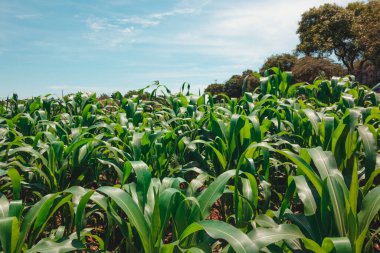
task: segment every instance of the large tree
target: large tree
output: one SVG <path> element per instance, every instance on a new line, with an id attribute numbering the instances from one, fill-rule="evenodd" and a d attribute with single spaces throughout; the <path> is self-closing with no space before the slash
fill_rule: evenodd
<path id="1" fill-rule="evenodd" d="M 354 16 L 354 22 L 352 28 L 356 36 L 356 40 L 359 47 L 363 53 L 363 60 L 369 61 L 373 64 L 380 66 L 380 1 L 370 1 L 367 3 L 357 2 L 349 4 L 346 8 L 353 12 Z"/>
<path id="2" fill-rule="evenodd" d="M 314 55 L 322 57 L 334 54 L 345 66 L 349 73 L 356 74 L 360 76 L 363 65 L 366 61 L 371 61 L 372 64 L 378 65 L 380 52 L 379 40 L 380 32 L 380 1 L 370 1 L 367 3 L 360 3 L 358 2 L 349 4 L 346 8 L 333 4 L 325 4 L 319 7 L 310 9 L 303 14 L 297 32 L 301 41 L 297 47 L 297 51 L 303 53 L 308 56 Z"/>

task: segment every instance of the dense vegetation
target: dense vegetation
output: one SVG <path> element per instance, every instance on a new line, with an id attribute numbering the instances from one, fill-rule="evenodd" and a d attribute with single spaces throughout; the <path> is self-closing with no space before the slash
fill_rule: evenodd
<path id="1" fill-rule="evenodd" d="M 308 56 L 299 58 L 293 55 L 287 54 L 281 54 L 268 57 L 263 65 L 260 70 L 261 74 L 262 73 L 271 66 L 279 66 L 281 69 L 292 72 L 295 80 L 295 82 L 304 82 L 313 83 L 315 79 L 330 79 L 334 76 L 343 76 L 347 74 L 347 72 L 341 65 L 334 62 L 330 59 L 326 58 L 319 58 Z"/>
<path id="2" fill-rule="evenodd" d="M 303 14 L 297 32 L 301 41 L 297 47 L 297 51 L 309 55 L 324 56 L 335 55 L 340 62 L 346 67 L 349 74 L 356 74 L 362 81 L 362 71 L 365 63 L 370 63 L 378 67 L 380 66 L 380 2 L 377 0 L 370 0 L 367 2 L 357 2 L 349 3 L 346 7 L 342 7 L 335 4 L 325 4 L 316 8 L 312 8 Z M 380 82 L 380 76 L 377 75 L 377 82 Z"/>
<path id="3" fill-rule="evenodd" d="M 9 253 L 20 252 L 114 251 L 121 252 L 374 252 L 378 246 L 380 217 L 379 154 L 379 127 L 380 119 L 379 96 L 368 88 L 355 82 L 352 77 L 317 80 L 313 84 L 303 83 L 291 85 L 291 73 L 272 68 L 260 80 L 260 86 L 254 93 L 246 92 L 244 84 L 241 99 L 224 96 L 216 102 L 209 94 L 191 95 L 184 85 L 179 94 L 172 94 L 165 86 L 154 85 L 148 95 L 144 89 L 127 99 L 117 92 L 110 98 L 97 99 L 95 94 L 74 94 L 61 99 L 49 95 L 20 101 L 16 96 L 0 104 L 0 251 Z"/>
<path id="4" fill-rule="evenodd" d="M 268 57 L 258 71 L 262 74 L 267 69 L 274 66 L 279 67 L 285 71 L 292 71 L 296 82 L 307 82 L 312 83 L 316 78 L 329 79 L 333 76 L 343 76 L 347 74 L 355 75 L 358 81 L 372 87 L 380 83 L 380 1 L 376 0 L 370 0 L 366 2 L 353 2 L 344 7 L 329 3 L 316 7 L 310 9 L 303 13 L 298 28 L 297 33 L 300 41 L 292 54 L 288 53 L 276 54 Z M 248 70 L 239 75 L 234 75 L 227 81 L 219 84 L 215 83 L 208 86 L 208 91 L 214 94 L 224 93 L 231 97 L 239 97 L 242 89 L 242 80 L 249 74 L 251 80 L 247 90 L 252 90 L 259 85 L 252 70 Z M 337 60 L 337 63 L 330 59 L 330 56 Z"/>

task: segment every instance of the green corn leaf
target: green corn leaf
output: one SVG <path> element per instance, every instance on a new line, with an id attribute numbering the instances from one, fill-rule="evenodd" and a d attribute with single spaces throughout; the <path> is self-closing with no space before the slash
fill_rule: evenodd
<path id="1" fill-rule="evenodd" d="M 161 226 L 160 235 L 161 237 L 164 232 L 164 228 L 165 229 L 169 221 L 170 214 L 172 210 L 174 204 L 174 200 L 176 196 L 182 194 L 177 189 L 171 188 L 169 188 L 160 193 L 159 198 L 159 206 L 160 216 Z"/>
<path id="2" fill-rule="evenodd" d="M 152 242 L 151 243 L 150 231 L 149 227 L 145 219 L 143 214 L 138 207 L 134 202 L 132 198 L 129 194 L 122 190 L 117 188 L 106 186 L 104 186 L 97 189 L 97 191 L 103 193 L 111 198 L 121 209 L 128 217 L 131 223 L 136 229 L 139 235 L 144 248 L 145 252 L 151 252 Z"/>
<path id="3" fill-rule="evenodd" d="M 338 237 L 334 238 L 325 238 L 322 243 L 322 249 L 323 249 L 327 252 L 345 253 L 352 252 L 352 249 L 351 244 L 348 238 L 346 237 Z"/>
<path id="4" fill-rule="evenodd" d="M 315 214 L 317 209 L 317 206 L 313 195 L 310 189 L 304 176 L 293 176 L 292 179 L 294 180 L 298 195 L 304 206 L 304 211 L 306 216 L 310 216 Z"/>
<path id="5" fill-rule="evenodd" d="M 149 168 L 144 162 L 140 161 L 129 161 L 127 162 L 126 162 L 125 166 L 133 168 L 133 170 L 135 173 L 137 178 L 136 185 L 136 189 L 139 202 L 139 205 L 142 211 L 144 210 L 145 206 L 147 203 L 147 195 L 151 181 L 151 173 Z M 129 170 L 131 169 L 127 169 L 127 171 Z"/>
<path id="6" fill-rule="evenodd" d="M 13 199 L 16 200 L 20 199 L 21 197 L 21 177 L 17 170 L 14 168 L 12 168 L 8 170 L 8 176 L 11 178 L 13 190 Z"/>
<path id="7" fill-rule="evenodd" d="M 316 135 L 319 135 L 319 129 L 318 125 L 320 121 L 320 119 L 316 113 L 313 110 L 309 109 L 303 109 L 303 111 L 311 123 L 313 128 Z"/>
<path id="8" fill-rule="evenodd" d="M 75 219 L 77 238 L 78 236 L 78 241 L 80 238 L 80 232 L 82 229 L 84 225 L 84 221 L 85 211 L 86 206 L 89 200 L 95 191 L 91 190 L 84 194 L 80 201 L 76 210 Z"/>
<path id="9" fill-rule="evenodd" d="M 83 250 L 86 248 L 85 247 L 82 243 L 82 242 L 76 239 L 67 239 L 59 242 L 55 242 L 54 240 L 46 238 L 44 238 L 32 248 L 26 251 L 26 253 L 35 253 L 39 252 L 54 253 L 62 253 L 75 251 L 79 250 Z"/>
<path id="10" fill-rule="evenodd" d="M 323 151 L 320 147 L 316 148 L 307 150 L 317 168 L 322 180 L 326 181 L 328 192 L 329 192 L 330 200 L 334 215 L 334 220 L 340 235 L 342 236 L 346 235 L 347 224 L 347 220 L 345 214 L 345 193 L 349 190 L 341 188 L 346 186 L 345 185 L 341 174 L 337 167 L 335 160 L 331 152 L 327 152 Z"/>
<path id="11" fill-rule="evenodd" d="M 227 165 L 227 161 L 224 155 L 217 149 L 211 144 L 205 141 L 201 140 L 194 140 L 196 141 L 192 141 L 191 144 L 196 144 L 200 143 L 209 146 L 213 151 L 217 157 L 223 169 L 226 169 Z"/>
<path id="12" fill-rule="evenodd" d="M 376 216 L 380 209 L 380 186 L 377 186 L 377 187 L 370 191 L 368 193 L 364 198 L 362 202 L 362 205 L 361 210 L 358 214 L 359 228 L 360 234 L 356 242 L 357 246 L 357 253 L 362 247 L 367 233 L 370 225 L 374 217 Z"/>
<path id="13" fill-rule="evenodd" d="M 293 240 L 303 238 L 304 236 L 297 226 L 292 224 L 282 224 L 278 226 L 273 228 L 257 228 L 248 233 L 249 237 L 255 245 L 257 247 L 260 249 L 264 247 L 282 240 Z"/>
<path id="14" fill-rule="evenodd" d="M 372 173 L 375 169 L 376 165 L 377 149 L 377 145 L 376 140 L 374 136 L 367 126 L 363 125 L 358 127 L 358 131 L 363 143 L 364 150 L 365 154 L 365 169 L 366 167 L 365 174 L 368 179 Z"/>
<path id="15" fill-rule="evenodd" d="M 30 231 L 33 224 L 38 220 L 39 225 L 36 227 L 39 227 L 46 222 L 46 218 L 48 217 L 50 210 L 50 208 L 54 200 L 58 195 L 57 193 L 55 194 L 50 194 L 45 196 L 39 201 L 35 204 L 33 206 L 27 213 L 21 223 L 19 240 L 18 241 L 16 249 L 16 252 L 20 252 L 25 242 L 27 235 Z"/>
<path id="16" fill-rule="evenodd" d="M 228 242 L 235 251 L 241 253 L 251 253 L 258 252 L 259 250 L 255 243 L 251 241 L 249 237 L 245 234 L 233 226 L 226 223 L 220 221 L 210 220 L 205 220 L 198 222 L 194 223 L 187 227 L 187 228 L 182 234 L 179 240 L 181 241 L 189 235 L 201 230 L 205 230 L 207 234 L 209 234 L 212 238 L 217 239 L 222 239 Z"/>
<path id="17" fill-rule="evenodd" d="M 370 177 L 367 181 L 367 182 L 364 187 L 363 192 L 364 195 L 366 195 L 369 190 L 373 185 L 375 179 L 379 174 L 380 176 L 380 167 L 377 168 L 377 169 L 373 171 Z"/>
<path id="18" fill-rule="evenodd" d="M 234 170 L 230 170 L 225 172 L 219 176 L 211 183 L 207 189 L 202 192 L 198 199 L 199 205 L 200 205 L 201 213 L 204 218 L 208 216 L 211 207 L 217 199 L 221 198 L 220 197 L 223 193 L 226 185 L 229 179 L 235 175 L 236 171 Z"/>
<path id="19" fill-rule="evenodd" d="M 4 218 L 0 218 L 0 239 L 1 247 L 3 248 L 4 252 L 10 252 L 8 253 L 19 252 L 16 249 L 17 243 L 19 239 L 19 223 L 16 217 L 8 217 Z"/>
<path id="20" fill-rule="evenodd" d="M 2 195 L 1 193 L 0 198 L 0 218 L 3 218 L 8 217 L 9 205 L 10 205 L 8 200 L 5 195 Z"/>
<path id="21" fill-rule="evenodd" d="M 21 219 L 21 215 L 23 211 L 23 204 L 21 200 L 11 200 L 9 204 L 9 210 L 8 217 L 15 217 L 19 220 Z"/>

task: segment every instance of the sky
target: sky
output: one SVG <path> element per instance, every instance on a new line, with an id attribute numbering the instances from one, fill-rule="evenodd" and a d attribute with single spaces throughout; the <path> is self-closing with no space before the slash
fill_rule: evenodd
<path id="1" fill-rule="evenodd" d="M 203 91 L 207 84 L 225 81 L 234 74 L 239 74 L 247 69 L 258 70 L 268 56 L 274 54 L 292 52 L 298 43 L 297 27 L 302 13 L 312 7 L 328 2 L 345 5 L 350 1 L 344 0 L 327 1 L 322 0 L 199 0 L 59 0 L 0 0 L 0 99 L 18 93 L 21 98 L 49 94 L 60 95 L 80 91 L 87 91 L 110 94 L 115 91 L 127 92 L 129 90 L 142 88 L 157 80 L 174 91 L 178 91 L 184 81 L 190 83 L 193 92 Z"/>

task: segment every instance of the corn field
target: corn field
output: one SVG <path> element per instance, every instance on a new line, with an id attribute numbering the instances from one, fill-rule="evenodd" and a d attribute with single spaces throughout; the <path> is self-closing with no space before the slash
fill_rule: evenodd
<path id="1" fill-rule="evenodd" d="M 292 74 L 272 67 L 260 80 L 260 87 L 254 92 L 246 92 L 244 83 L 242 97 L 238 99 L 222 95 L 213 97 L 209 94 L 192 95 L 187 85 L 183 85 L 180 92 L 175 94 L 164 86 L 157 84 L 150 86 L 149 97 L 137 96 L 125 99 L 118 91 L 112 98 L 98 100 L 95 94 L 80 93 L 59 98 L 50 95 L 23 100 L 13 97 L 0 103 L 0 252 L 12 253 L 27 252 L 127 252 L 165 253 L 178 252 L 315 252 L 319 253 L 376 252 L 380 238 L 380 154 L 379 149 L 380 95 L 356 82 L 352 76 L 291 85 Z"/>

